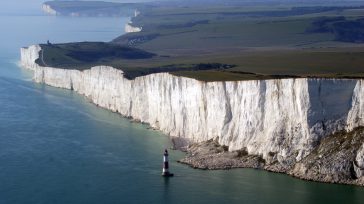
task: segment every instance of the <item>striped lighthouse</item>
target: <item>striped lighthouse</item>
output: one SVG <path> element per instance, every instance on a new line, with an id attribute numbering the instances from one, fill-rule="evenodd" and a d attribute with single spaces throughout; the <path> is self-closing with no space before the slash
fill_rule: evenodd
<path id="1" fill-rule="evenodd" d="M 167 177 L 171 177 L 175 174 L 170 173 L 169 170 L 168 156 L 168 152 L 167 149 L 165 149 L 163 159 L 163 167 L 162 176 Z"/>

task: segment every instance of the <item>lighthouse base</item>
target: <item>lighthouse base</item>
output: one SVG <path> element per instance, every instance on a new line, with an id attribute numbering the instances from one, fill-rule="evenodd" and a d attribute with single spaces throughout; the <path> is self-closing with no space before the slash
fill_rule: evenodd
<path id="1" fill-rule="evenodd" d="M 172 177 L 175 175 L 173 173 L 165 172 L 163 172 L 162 175 L 164 177 Z"/>

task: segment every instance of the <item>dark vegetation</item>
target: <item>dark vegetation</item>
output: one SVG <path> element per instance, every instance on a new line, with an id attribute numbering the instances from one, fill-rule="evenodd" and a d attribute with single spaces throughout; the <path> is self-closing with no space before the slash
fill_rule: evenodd
<path id="1" fill-rule="evenodd" d="M 223 14 L 228 15 L 242 15 L 252 17 L 282 17 L 293 16 L 310 14 L 326 12 L 331 11 L 338 12 L 342 11 L 346 9 L 355 8 L 363 8 L 361 7 L 339 7 L 333 6 L 329 7 L 325 6 L 318 6 L 314 7 L 310 6 L 311 7 L 294 7 L 290 9 L 286 10 L 279 10 L 273 11 L 275 10 L 261 11 L 241 12 L 226 12 Z"/>
<path id="2" fill-rule="evenodd" d="M 332 24 L 336 22 L 345 21 L 346 19 L 346 18 L 342 16 L 337 16 L 339 17 L 320 17 L 314 20 L 311 24 L 306 30 L 306 32 L 311 33 L 321 33 L 332 32 Z"/>
<path id="3" fill-rule="evenodd" d="M 197 25 L 202 24 L 208 24 L 209 22 L 209 20 L 200 20 L 198 21 L 194 21 L 178 24 L 171 24 L 161 25 L 157 28 L 166 29 L 171 29 L 186 28 L 190 28 Z"/>
<path id="4" fill-rule="evenodd" d="M 115 39 L 114 42 L 118 42 L 115 44 L 120 44 L 124 45 L 133 46 L 139 44 L 146 43 L 144 42 L 150 41 L 160 36 L 160 34 L 156 33 L 145 34 L 141 33 L 140 34 L 136 34 L 130 35 L 121 36 Z"/>
<path id="5" fill-rule="evenodd" d="M 306 31 L 310 33 L 327 33 L 327 32 L 335 34 L 335 40 L 345 42 L 364 43 L 364 18 L 360 18 L 355 20 L 350 20 L 342 16 L 338 17 L 322 17 L 317 19 L 312 22 L 311 26 L 308 27 Z"/>

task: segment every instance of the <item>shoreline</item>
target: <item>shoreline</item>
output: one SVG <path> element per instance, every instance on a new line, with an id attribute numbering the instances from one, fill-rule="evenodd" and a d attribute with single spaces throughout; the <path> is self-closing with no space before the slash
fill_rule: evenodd
<path id="1" fill-rule="evenodd" d="M 337 79 L 333 80 L 325 79 L 291 79 L 230 82 L 204 82 L 182 77 L 177 77 L 167 73 L 153 74 L 129 80 L 124 77 L 122 71 L 111 67 L 101 66 L 82 71 L 39 66 L 34 61 L 39 58 L 41 47 L 33 46 L 29 48 L 22 49 L 22 66 L 34 71 L 34 81 L 55 87 L 69 89 L 83 95 L 96 105 L 139 122 L 148 124 L 152 128 L 158 130 L 171 137 L 174 144 L 178 147 L 188 146 L 197 148 L 206 141 L 216 141 L 218 146 L 224 145 L 225 149 L 220 156 L 229 156 L 229 160 L 207 151 L 207 155 L 200 157 L 205 161 L 215 162 L 216 166 L 212 168 L 207 165 L 192 164 L 200 159 L 186 156 L 190 161 L 181 161 L 196 167 L 211 169 L 225 169 L 233 167 L 242 167 L 259 168 L 276 172 L 282 172 L 304 178 L 302 172 L 307 171 L 303 167 L 291 172 L 289 171 L 315 151 L 316 145 L 321 140 L 314 140 L 317 134 L 328 135 L 345 129 L 349 131 L 361 125 L 363 121 L 357 120 L 360 116 L 362 80 Z M 339 115 L 348 107 L 337 104 L 331 104 L 332 94 L 346 95 L 348 101 L 355 99 L 349 112 L 347 118 L 338 117 L 334 114 L 332 119 L 325 122 L 325 127 L 321 122 L 311 127 L 305 126 L 305 117 L 322 117 L 317 115 L 310 116 L 306 114 L 311 111 L 318 111 L 325 107 L 321 105 L 316 108 L 309 104 L 317 100 L 316 97 L 334 108 Z M 268 128 L 277 128 L 270 120 L 282 123 L 282 117 L 286 122 L 288 127 L 280 127 L 279 131 L 287 131 L 291 126 L 302 130 L 284 133 L 267 133 L 263 135 L 257 131 L 259 124 L 269 118 L 267 122 Z M 344 180 L 351 172 L 336 172 L 345 175 L 339 178 L 326 179 L 311 177 L 317 181 L 363 185 L 363 179 Z M 260 110 L 270 110 L 257 118 L 257 126 L 248 126 L 252 122 L 251 115 L 257 113 L 253 111 L 249 113 L 249 117 L 244 118 L 245 110 L 253 109 Z M 287 108 L 279 110 L 279 117 L 270 112 L 276 103 L 283 103 L 281 107 L 293 106 L 297 112 L 288 115 Z M 246 107 L 238 101 L 253 100 L 252 96 L 258 96 L 263 97 L 262 102 L 252 102 L 251 105 L 260 104 L 264 101 L 264 107 Z M 229 138 L 236 130 L 234 126 L 241 127 L 246 123 L 244 131 L 235 133 L 235 139 Z M 316 94 L 315 88 L 330 95 L 328 99 Z M 326 175 L 333 174 L 338 170 L 328 165 Z M 338 165 L 344 169 L 352 164 L 339 161 Z M 250 95 L 241 96 L 236 94 L 250 92 L 254 90 L 259 91 Z M 233 158 L 235 154 L 241 154 L 242 163 Z M 360 147 L 356 146 L 351 157 L 355 157 L 356 152 L 360 152 Z M 291 95 L 293 90 L 292 103 L 284 105 Z M 305 137 L 311 138 L 312 144 L 307 144 Z M 277 93 L 283 96 L 282 100 L 275 98 Z M 252 135 L 246 130 L 255 131 L 256 136 Z M 311 131 L 309 135 L 301 135 L 307 131 Z M 198 100 L 203 104 L 195 104 Z M 300 122 L 299 116 L 304 117 Z M 266 161 L 270 165 L 263 165 Z M 301 112 L 308 108 L 307 112 Z M 359 171 L 361 177 L 361 170 L 360 166 Z M 202 90 L 197 92 L 192 90 Z M 187 152 L 192 150 L 187 148 Z M 238 118 L 233 116 L 237 114 Z"/>
<path id="2" fill-rule="evenodd" d="M 180 150 L 186 152 L 186 157 L 176 162 L 187 165 L 192 168 L 203 170 L 225 170 L 247 168 L 262 170 L 274 173 L 278 173 L 287 175 L 297 179 L 308 181 L 323 183 L 327 183 L 345 185 L 364 186 L 364 178 L 362 177 L 355 180 L 341 177 L 333 178 L 337 175 L 327 175 L 323 177 L 316 171 L 306 171 L 303 173 L 301 169 L 303 165 L 307 165 L 303 162 L 299 162 L 287 168 L 280 165 L 274 162 L 270 163 L 265 160 L 258 155 L 250 155 L 244 150 L 229 152 L 225 147 L 218 144 L 217 141 L 211 140 L 204 142 L 190 145 L 186 150 Z M 364 126 L 353 131 L 354 132 L 360 132 L 357 134 L 361 134 L 361 144 L 364 140 Z M 315 162 L 317 163 L 322 163 L 321 158 Z"/>

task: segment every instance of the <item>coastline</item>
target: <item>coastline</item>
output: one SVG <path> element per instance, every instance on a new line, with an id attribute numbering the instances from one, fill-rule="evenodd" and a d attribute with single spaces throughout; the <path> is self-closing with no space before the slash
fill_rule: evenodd
<path id="1" fill-rule="evenodd" d="M 247 163 L 234 166 L 230 164 L 227 168 L 238 167 L 263 168 L 262 162 L 268 162 L 264 169 L 271 171 L 288 173 L 300 178 L 309 179 L 298 173 L 301 167 L 291 173 L 290 169 L 312 153 L 325 136 L 342 130 L 350 131 L 364 124 L 361 118 L 363 80 L 354 80 L 342 79 L 338 80 L 320 79 L 285 79 L 235 82 L 203 82 L 188 78 L 174 76 L 167 73 L 161 73 L 149 75 L 130 80 L 124 78 L 121 70 L 104 66 L 94 67 L 86 71 L 58 69 L 50 67 L 42 67 L 36 64 L 35 60 L 39 58 L 40 46 L 32 46 L 28 48 L 23 48 L 21 63 L 23 67 L 33 70 L 35 82 L 61 88 L 73 90 L 90 99 L 94 104 L 140 122 L 149 124 L 153 128 L 159 130 L 172 137 L 175 144 L 179 147 L 202 144 L 207 141 L 217 141 L 217 144 L 226 146 L 228 154 L 239 152 Z M 348 174 L 344 174 L 345 179 L 323 179 L 311 177 L 318 181 L 363 185 L 362 179 L 347 179 Z M 348 99 L 340 104 L 332 104 L 332 92 Z M 200 169 L 200 166 L 193 164 L 195 160 L 200 161 L 198 157 L 190 158 L 190 162 L 183 162 Z M 337 169 L 332 169 L 327 174 L 334 174 Z M 309 124 L 311 120 L 320 121 L 313 124 Z M 361 150 L 353 149 L 354 155 Z M 359 166 L 359 173 L 361 176 L 362 166 Z M 345 170 L 350 163 L 344 163 Z M 352 102 L 351 106 L 347 108 L 347 103 Z M 328 110 L 333 114 L 325 115 Z M 315 104 L 316 99 L 322 103 Z M 343 117 L 344 110 L 348 116 Z M 330 94 L 326 98 L 321 95 Z M 212 167 L 206 169 L 222 169 Z M 286 126 L 276 126 L 282 123 Z M 204 103 L 195 104 L 200 101 Z"/>
<path id="2" fill-rule="evenodd" d="M 225 147 L 218 144 L 217 141 L 211 140 L 197 144 L 189 145 L 186 151 L 188 156 L 178 161 L 178 162 L 189 166 L 196 169 L 209 170 L 226 170 L 238 168 L 250 168 L 285 174 L 299 179 L 316 182 L 338 184 L 364 186 L 364 178 L 355 175 L 362 175 L 362 168 L 357 167 L 357 164 L 353 164 L 353 169 L 349 169 L 349 174 L 343 174 L 343 172 L 329 173 L 330 170 L 338 168 L 350 168 L 350 160 L 355 160 L 355 155 L 348 146 L 353 145 L 360 149 L 359 152 L 363 151 L 363 147 L 360 147 L 364 141 L 363 127 L 356 129 L 348 134 L 342 133 L 337 133 L 326 138 L 312 153 L 302 160 L 288 167 L 273 161 L 268 161 L 257 155 L 251 155 L 245 150 L 241 150 L 229 152 Z M 341 134 L 347 135 L 353 139 L 344 142 L 340 138 Z M 336 151 L 332 151 L 333 146 L 338 143 L 345 143 L 342 147 L 338 147 Z M 323 154 L 316 153 L 321 151 Z M 359 153 L 361 157 L 363 153 Z M 345 165 L 337 165 L 345 163 Z"/>

